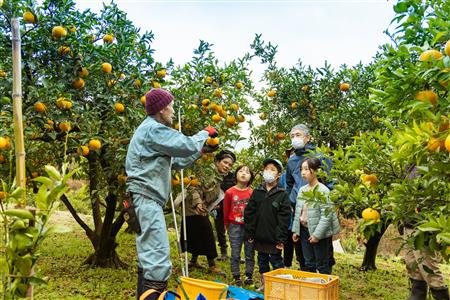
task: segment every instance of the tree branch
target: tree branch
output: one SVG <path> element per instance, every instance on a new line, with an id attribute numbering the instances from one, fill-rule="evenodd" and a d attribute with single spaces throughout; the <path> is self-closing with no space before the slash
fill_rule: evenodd
<path id="1" fill-rule="evenodd" d="M 85 231 L 90 240 L 93 235 L 93 232 L 89 227 L 80 217 L 74 208 L 71 204 L 69 200 L 65 194 L 63 194 L 60 198 L 61 200 L 65 205 L 73 217 L 76 221 Z"/>

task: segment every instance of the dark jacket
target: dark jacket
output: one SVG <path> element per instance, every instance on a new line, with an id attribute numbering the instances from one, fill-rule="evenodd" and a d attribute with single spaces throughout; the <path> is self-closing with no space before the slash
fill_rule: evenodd
<path id="1" fill-rule="evenodd" d="M 255 246 L 258 244 L 268 246 L 267 251 L 263 251 L 269 253 L 276 251 L 275 246 L 279 243 L 286 244 L 288 237 L 288 228 L 291 216 L 291 208 L 288 196 L 284 189 L 277 186 L 273 188 L 268 192 L 264 183 L 254 190 L 244 212 L 245 233 L 246 239 L 255 239 Z M 257 251 L 262 251 L 256 247 Z"/>
<path id="2" fill-rule="evenodd" d="M 305 158 L 313 156 L 319 158 L 324 166 L 322 168 L 329 176 L 332 165 L 330 160 L 326 158 L 322 157 L 321 153 L 317 153 L 314 145 L 309 143 L 303 148 L 299 149 L 295 149 L 295 154 L 290 157 L 287 164 L 286 173 L 286 191 L 292 204 L 295 208 L 298 192 L 300 188 L 308 183 L 308 182 L 303 179 L 301 175 L 301 163 Z M 331 191 L 333 189 L 333 185 L 331 181 L 324 183 Z M 312 154 L 309 152 L 312 151 Z"/>

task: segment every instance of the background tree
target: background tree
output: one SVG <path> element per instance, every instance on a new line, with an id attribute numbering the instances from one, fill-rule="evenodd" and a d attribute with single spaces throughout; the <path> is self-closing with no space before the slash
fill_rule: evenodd
<path id="1" fill-rule="evenodd" d="M 87 258 L 86 263 L 98 266 L 118 266 L 123 265 L 115 251 L 116 245 L 115 238 L 124 221 L 118 210 L 121 206 L 119 198 L 124 190 L 124 160 L 128 142 L 134 130 L 145 116 L 142 102 L 144 93 L 151 88 L 165 85 L 165 68 L 170 69 L 170 62 L 164 67 L 152 58 L 153 50 L 150 46 L 153 38 L 152 33 L 139 34 L 139 30 L 126 18 L 126 14 L 114 4 L 104 6 L 98 15 L 89 10 L 82 12 L 76 10 L 72 0 L 48 0 L 38 4 L 34 1 L 12 1 L 5 2 L 0 12 L 1 47 L 0 54 L 4 76 L 0 80 L 0 93 L 2 97 L 0 136 L 11 136 L 11 107 L 9 99 L 11 88 L 11 61 L 10 57 L 11 41 L 11 30 L 9 20 L 14 16 L 23 16 L 22 22 L 23 98 L 27 163 L 27 172 L 30 177 L 38 176 L 47 162 L 58 166 L 63 160 L 64 147 L 68 148 L 68 159 L 72 165 L 80 165 L 83 171 L 78 177 L 88 181 L 93 221 L 93 229 L 80 218 L 66 194 L 60 198 L 86 233 L 95 251 Z M 3 176 L 8 177 L 8 156 L 2 153 L 4 162 L 0 167 Z"/>
<path id="2" fill-rule="evenodd" d="M 289 141 L 284 139 L 294 124 L 302 123 L 307 124 L 311 129 L 314 143 L 329 145 L 333 149 L 340 145 L 345 145 L 351 143 L 354 135 L 381 127 L 380 120 L 383 115 L 383 111 L 376 108 L 370 103 L 368 89 L 374 80 L 373 65 L 366 66 L 359 64 L 352 68 L 343 65 L 336 71 L 326 61 L 324 67 L 315 69 L 303 65 L 300 60 L 297 65 L 290 68 L 278 67 L 275 60 L 276 47 L 261 40 L 261 36 L 257 35 L 251 47 L 255 50 L 255 57 L 261 58 L 262 63 L 267 63 L 267 68 L 262 80 L 267 86 L 255 97 L 259 105 L 259 118 L 265 122 L 262 126 L 253 127 L 251 139 L 252 145 L 255 149 L 262 149 L 268 153 L 277 153 L 278 157 L 282 157 L 285 149 L 290 147 Z"/>

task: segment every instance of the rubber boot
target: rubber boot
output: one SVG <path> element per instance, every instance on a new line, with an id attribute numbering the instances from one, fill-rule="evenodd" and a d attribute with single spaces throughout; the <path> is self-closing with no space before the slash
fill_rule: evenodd
<path id="1" fill-rule="evenodd" d="M 138 266 L 138 271 L 137 288 L 136 299 L 139 300 L 139 297 L 142 295 L 143 291 L 143 280 L 144 282 L 143 269 L 139 267 Z"/>
<path id="2" fill-rule="evenodd" d="M 446 287 L 442 287 L 444 288 L 435 289 L 437 288 L 430 288 L 431 293 L 434 299 L 437 300 L 449 300 L 449 289 Z"/>
<path id="3" fill-rule="evenodd" d="M 167 289 L 167 281 L 162 281 L 148 280 L 144 278 L 143 281 L 143 289 L 142 296 L 141 294 L 139 300 L 157 300 L 161 294 L 162 293 Z"/>
<path id="4" fill-rule="evenodd" d="M 426 300 L 427 296 L 427 288 L 428 290 L 427 283 L 424 281 L 412 279 L 410 277 L 411 287 L 411 293 L 408 299 L 406 300 Z"/>

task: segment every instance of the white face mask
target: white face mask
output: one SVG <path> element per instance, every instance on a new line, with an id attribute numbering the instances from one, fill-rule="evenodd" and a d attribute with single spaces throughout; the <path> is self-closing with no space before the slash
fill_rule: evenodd
<path id="1" fill-rule="evenodd" d="M 276 177 L 272 172 L 268 171 L 264 171 L 263 174 L 264 182 L 269 183 L 271 183 L 275 181 Z"/>
<path id="2" fill-rule="evenodd" d="M 305 144 L 303 138 L 297 138 L 297 137 L 292 139 L 292 146 L 294 149 L 298 149 L 306 147 L 305 146 Z"/>

